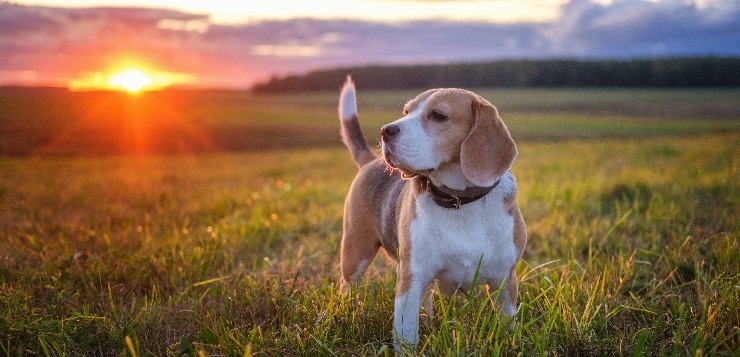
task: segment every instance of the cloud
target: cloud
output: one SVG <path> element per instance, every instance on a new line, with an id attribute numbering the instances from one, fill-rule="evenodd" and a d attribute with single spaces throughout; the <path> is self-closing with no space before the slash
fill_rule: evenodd
<path id="1" fill-rule="evenodd" d="M 0 7 L 0 69 L 6 72 L 13 71 L 30 71 L 51 73 L 60 78 L 72 76 L 80 72 L 101 69 L 119 59 L 135 54 L 147 57 L 161 57 L 170 50 L 180 49 L 182 42 L 158 28 L 159 21 L 166 18 L 181 19 L 197 18 L 197 15 L 185 14 L 171 11 L 147 9 L 115 9 L 111 8 L 67 9 L 17 6 L 3 3 Z"/>
<path id="2" fill-rule="evenodd" d="M 207 15 L 151 8 L 94 8 L 76 9 L 12 5 L 0 2 L 0 83 L 38 83 L 63 85 L 85 73 L 105 70 L 125 59 L 135 59 L 161 70 L 194 75 L 202 85 L 245 87 L 275 75 L 304 72 L 312 69 L 367 64 L 431 63 L 529 58 L 621 58 L 681 55 L 740 55 L 740 9 L 730 0 L 703 1 L 696 3 L 669 1 L 615 0 L 606 5 L 584 0 L 572 0 L 562 6 L 559 19 L 545 23 L 517 23 L 507 24 L 429 20 L 391 23 L 347 20 L 299 19 L 232 24 L 213 23 Z"/>
<path id="3" fill-rule="evenodd" d="M 740 55 L 740 8 L 733 6 L 731 0 L 717 1 L 705 6 L 677 1 L 650 2 L 638 0 L 616 0 L 608 5 L 599 5 L 586 0 L 573 0 L 563 6 L 561 20 L 546 27 L 549 32 L 548 38 L 554 46 L 556 52 L 566 55 L 597 57 L 615 57 L 689 55 L 705 54 L 724 55 Z"/>

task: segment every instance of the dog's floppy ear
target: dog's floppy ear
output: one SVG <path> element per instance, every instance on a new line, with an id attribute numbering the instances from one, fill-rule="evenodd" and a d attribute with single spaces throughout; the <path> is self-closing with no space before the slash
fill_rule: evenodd
<path id="1" fill-rule="evenodd" d="M 472 102 L 473 124 L 470 132 L 461 145 L 461 153 L 460 157 L 462 173 L 469 181 L 478 186 L 489 187 L 502 177 L 511 166 L 517 155 L 516 146 L 507 128 L 499 116 L 495 107 L 484 100 L 475 98 Z"/>

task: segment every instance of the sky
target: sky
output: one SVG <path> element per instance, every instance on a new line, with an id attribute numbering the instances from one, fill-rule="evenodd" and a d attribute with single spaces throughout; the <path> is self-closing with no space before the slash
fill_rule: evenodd
<path id="1" fill-rule="evenodd" d="M 0 1 L 0 85 L 53 85 L 81 89 L 107 86 L 118 72 L 134 69 L 145 72 L 148 81 L 160 86 L 174 85 L 198 87 L 244 88 L 277 76 L 300 74 L 317 69 L 363 65 L 473 62 L 507 59 L 546 59 L 550 58 L 607 59 L 649 58 L 675 56 L 740 56 L 740 0 L 343 0 L 247 0 L 238 2 L 223 0 L 39 0 L 23 1 Z"/>

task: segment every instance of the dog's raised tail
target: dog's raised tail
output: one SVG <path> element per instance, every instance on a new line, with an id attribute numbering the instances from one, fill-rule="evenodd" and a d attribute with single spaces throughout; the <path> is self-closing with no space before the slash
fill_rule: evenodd
<path id="1" fill-rule="evenodd" d="M 348 74 L 347 79 L 342 88 L 339 100 L 339 115 L 341 126 L 341 133 L 343 141 L 350 151 L 357 166 L 361 167 L 374 160 L 376 156 L 370 148 L 361 130 L 358 119 L 355 88 L 354 83 Z"/>

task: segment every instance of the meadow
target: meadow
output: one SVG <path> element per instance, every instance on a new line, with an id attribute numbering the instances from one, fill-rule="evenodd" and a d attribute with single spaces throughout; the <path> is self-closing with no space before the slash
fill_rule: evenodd
<path id="1" fill-rule="evenodd" d="M 339 141 L 335 92 L 258 95 L 244 92 L 163 92 L 138 95 L 4 89 L 0 98 L 0 319 L 0 355 L 109 356 L 392 355 L 391 339 L 394 263 L 382 255 L 349 295 L 336 291 L 343 199 L 357 168 Z M 411 355 L 546 355 L 555 356 L 638 355 L 740 355 L 740 100 L 740 89 L 495 89 L 478 91 L 498 106 L 521 152 L 512 170 L 520 185 L 519 203 L 528 226 L 529 243 L 518 269 L 521 305 L 514 325 L 501 323 L 483 288 L 450 299 L 435 297 L 434 317 L 421 323 L 421 345 Z M 358 99 L 364 131 L 372 143 L 380 125 L 395 119 L 414 91 L 363 92 L 360 85 Z"/>

